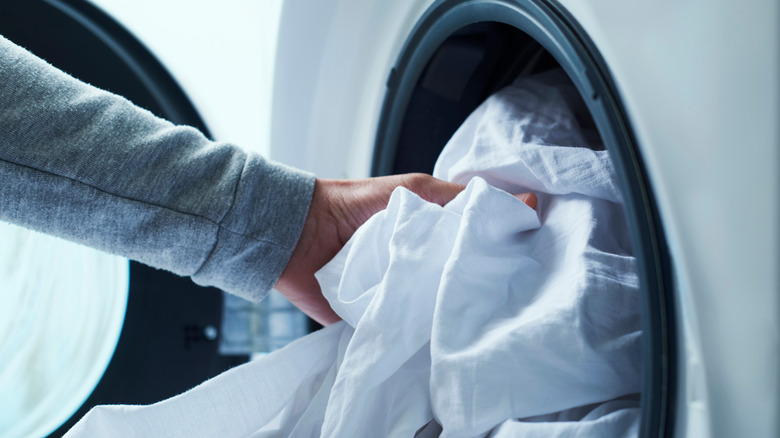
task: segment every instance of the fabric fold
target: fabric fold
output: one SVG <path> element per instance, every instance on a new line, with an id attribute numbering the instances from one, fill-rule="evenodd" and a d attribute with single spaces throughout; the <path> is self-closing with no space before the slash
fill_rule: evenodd
<path id="1" fill-rule="evenodd" d="M 233 420 L 254 416 L 253 436 L 407 436 L 438 434 L 445 437 L 520 436 L 632 436 L 638 429 L 640 359 L 639 286 L 620 195 L 610 158 L 576 112 L 581 105 L 569 100 L 578 94 L 560 71 L 523 79 L 488 99 L 467 120 L 443 150 L 435 174 L 468 187 L 444 208 L 427 202 L 405 189 L 396 189 L 387 207 L 364 224 L 336 257 L 317 274 L 323 293 L 344 322 L 316 333 L 257 363 L 248 364 L 203 386 L 228 385 L 243 394 L 249 387 L 267 399 L 268 407 L 256 406 L 257 399 L 225 401 L 233 411 L 224 418 L 207 417 L 232 427 Z M 196 409 L 208 408 L 207 391 L 198 388 L 173 400 Z M 534 191 L 539 200 L 536 212 L 511 194 Z M 129 409 L 123 423 L 130 429 L 143 422 L 137 408 Z M 145 412 L 155 412 L 161 425 L 170 409 L 165 402 Z M 305 370 L 300 375 L 285 368 Z"/>

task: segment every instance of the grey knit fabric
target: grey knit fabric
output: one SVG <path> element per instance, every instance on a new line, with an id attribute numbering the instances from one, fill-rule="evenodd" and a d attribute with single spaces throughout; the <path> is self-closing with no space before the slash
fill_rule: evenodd
<path id="1" fill-rule="evenodd" d="M 232 145 L 213 142 L 191 127 L 173 125 L 115 95 L 75 80 L 0 36 L 0 219 L 130 258 L 192 278 L 199 284 L 215 286 L 256 301 L 269 291 L 284 268 L 300 234 L 315 184 L 313 176 L 267 160 Z"/>

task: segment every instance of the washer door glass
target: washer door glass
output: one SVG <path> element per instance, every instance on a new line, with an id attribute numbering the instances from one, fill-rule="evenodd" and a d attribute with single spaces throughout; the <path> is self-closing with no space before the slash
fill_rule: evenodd
<path id="1" fill-rule="evenodd" d="M 0 309 L 0 436 L 45 436 L 55 429 L 78 409 L 92 392 L 108 366 L 117 344 L 124 320 L 128 294 L 128 260 L 7 224 L 0 224 L 0 290 L 4 301 Z"/>

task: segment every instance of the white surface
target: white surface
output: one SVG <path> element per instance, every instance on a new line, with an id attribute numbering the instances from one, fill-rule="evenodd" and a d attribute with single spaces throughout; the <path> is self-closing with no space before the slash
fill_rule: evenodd
<path id="1" fill-rule="evenodd" d="M 638 393 L 640 380 L 638 287 L 634 260 L 627 251 L 628 237 L 608 154 L 584 148 L 548 146 L 553 139 L 561 145 L 582 145 L 578 127 L 557 87 L 547 86 L 561 78 L 548 76 L 525 83 L 530 88 L 506 90 L 475 112 L 443 151 L 438 173 L 464 183 L 476 173 L 513 192 L 532 189 L 539 194 L 539 214 L 509 194 L 476 177 L 458 197 L 442 209 L 401 188 L 392 195 L 388 208 L 371 218 L 317 276 L 331 305 L 344 320 L 278 351 L 215 378 L 189 392 L 151 406 L 107 406 L 93 409 L 67 436 L 276 436 L 411 436 L 434 417 L 443 427 L 445 436 L 480 436 L 509 419 L 505 428 L 515 434 L 544 430 L 635 436 L 638 425 L 638 399 L 610 400 Z"/>
<path id="2" fill-rule="evenodd" d="M 4 302 L 0 309 L 0 436 L 5 438 L 46 436 L 72 415 L 88 397 L 103 374 L 114 352 L 124 320 L 128 289 L 128 264 L 126 260 L 54 238 L 5 224 L 0 224 L 0 292 Z"/>
<path id="3" fill-rule="evenodd" d="M 431 1 L 305 0 L 285 0 L 282 11 L 275 70 L 272 115 L 271 157 L 294 166 L 312 171 L 323 177 L 364 177 L 369 175 L 378 119 L 385 94 L 389 72 L 417 19 Z"/>
<path id="4" fill-rule="evenodd" d="M 678 435 L 778 437 L 780 431 L 777 415 L 780 410 L 780 321 L 777 317 L 780 304 L 778 267 L 780 263 L 780 182 L 777 170 L 780 159 L 780 81 L 780 3 L 773 0 L 754 1 L 747 5 L 722 0 L 617 2 L 602 0 L 563 2 L 578 19 L 600 49 L 616 81 L 639 142 L 667 234 L 676 275 L 679 327 L 686 337 L 682 345 L 680 365 L 681 376 L 676 417 Z"/>
<path id="5" fill-rule="evenodd" d="M 780 262 L 780 183 L 777 170 L 780 161 L 780 2 L 759 0 L 746 5 L 724 0 L 614 2 L 606 0 L 561 0 L 586 31 L 606 61 L 636 135 L 668 239 L 677 289 L 674 305 L 678 310 L 679 380 L 675 418 L 677 436 L 742 435 L 773 437 L 780 435 L 780 378 L 780 320 L 776 317 L 780 304 L 780 280 L 776 272 Z M 369 171 L 376 126 L 389 72 L 414 24 L 432 1 L 286 0 L 280 32 L 280 55 L 277 66 L 272 153 L 290 163 L 329 176 L 365 176 Z"/>
<path id="6" fill-rule="evenodd" d="M 325 376 L 320 371 L 335 361 L 342 325 L 335 325 L 298 340 L 282 349 L 230 370 L 202 384 L 183 394 L 150 406 L 104 406 L 94 408 L 66 434 L 64 438 L 85 437 L 156 437 L 177 438 L 250 437 L 254 438 L 287 436 L 278 428 L 291 420 L 287 417 L 299 407 L 306 404 L 320 387 Z M 263 432 L 255 433 L 262 424 L 269 425 Z M 302 435 L 308 437 L 319 436 L 315 433 Z"/>
<path id="7" fill-rule="evenodd" d="M 519 421 L 508 421 L 503 423 L 491 433 L 490 438 L 507 438 L 511 437 L 534 438 L 604 437 L 638 437 L 637 402 L 622 400 L 617 400 L 594 407 L 590 406 L 584 409 L 567 411 L 566 415 L 556 415 L 552 420 L 535 422 Z"/>
<path id="8" fill-rule="evenodd" d="M 216 2 L 195 2 L 184 0 L 90 0 L 116 19 L 142 41 L 170 72 L 193 102 L 214 137 L 219 140 L 232 142 L 267 156 L 269 152 L 270 116 L 274 64 L 279 15 L 283 0 L 231 0 Z"/>
<path id="9" fill-rule="evenodd" d="M 777 369 L 779 356 L 778 289 L 780 198 L 778 177 L 780 73 L 780 4 L 772 0 L 758 0 L 747 6 L 726 0 L 615 2 L 604 0 L 561 0 L 594 41 L 607 63 L 638 139 L 671 248 L 678 292 L 675 302 L 680 332 L 680 380 L 676 417 L 677 435 L 777 436 L 780 432 L 776 414 L 780 409 Z M 367 176 L 376 127 L 388 73 L 415 22 L 432 1 L 284 0 L 274 92 L 271 156 L 326 176 Z M 230 31 L 228 25 L 214 23 L 221 31 Z M 147 15 L 146 8 L 136 8 L 136 15 Z M 204 98 L 198 108 L 210 106 Z"/>

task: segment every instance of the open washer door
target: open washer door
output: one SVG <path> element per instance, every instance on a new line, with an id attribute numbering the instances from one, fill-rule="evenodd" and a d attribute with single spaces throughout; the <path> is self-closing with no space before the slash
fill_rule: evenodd
<path id="1" fill-rule="evenodd" d="M 59 388 L 69 381 L 87 382 L 77 390 L 62 393 L 58 400 L 48 400 L 46 409 L 40 410 L 41 399 L 52 393 L 53 388 L 32 386 L 43 381 L 42 374 L 52 362 L 44 362 L 20 368 L 20 375 L 0 377 L 0 394 L 2 405 L 19 407 L 13 412 L 4 409 L 0 433 L 12 436 L 60 436 L 94 405 L 111 403 L 144 404 L 155 402 L 182 392 L 236 364 L 246 361 L 247 356 L 222 356 L 218 354 L 218 341 L 223 299 L 221 291 L 197 286 L 189 280 L 139 264 L 126 261 L 111 258 L 99 264 L 80 259 L 68 261 L 82 269 L 69 284 L 83 280 L 78 295 L 57 277 L 47 282 L 47 269 L 38 267 L 47 290 L 25 290 L 28 296 L 55 294 L 71 306 L 58 309 L 58 323 L 66 327 L 89 325 L 73 343 L 74 348 L 85 348 L 84 343 L 98 342 L 102 356 L 84 359 L 84 363 L 92 363 L 89 379 L 85 370 L 72 369 L 52 372 L 51 384 Z M 192 125 L 208 135 L 203 122 L 183 92 L 164 68 L 131 34 L 101 11 L 83 0 L 11 0 L 0 3 L 0 34 L 81 80 L 116 93 L 174 123 Z M 8 256 L 19 260 L 45 260 L 59 267 L 79 249 L 56 245 L 31 247 L 20 238 L 18 252 L 44 250 L 50 252 L 23 258 Z M 89 305 L 89 297 L 98 297 L 114 306 L 115 316 L 98 333 L 89 333 L 97 324 L 67 319 L 100 316 L 79 309 Z M 12 360 L 16 351 L 6 340 L 25 330 L 29 333 L 42 333 L 36 322 L 31 327 L 11 326 L 10 335 L 0 339 L 0 361 Z M 30 397 L 30 406 L 39 406 L 35 410 L 19 405 L 24 397 Z M 38 339 L 44 351 L 52 340 Z M 28 266 L 17 267 L 18 272 L 31 272 Z M 24 231 L 7 230 L 13 237 Z M 109 257 L 90 252 L 88 257 Z M 113 268 L 105 273 L 106 262 Z M 2 382 L 17 382 L 13 386 Z"/>

